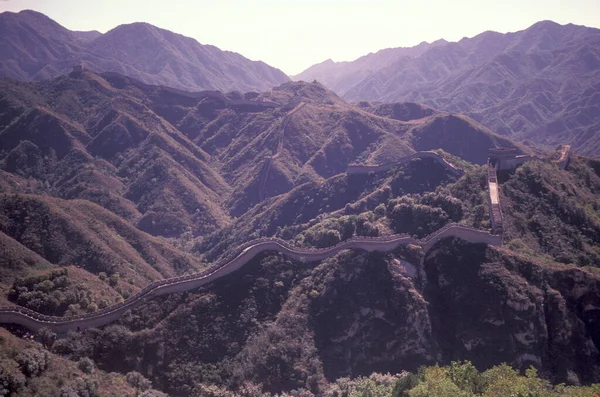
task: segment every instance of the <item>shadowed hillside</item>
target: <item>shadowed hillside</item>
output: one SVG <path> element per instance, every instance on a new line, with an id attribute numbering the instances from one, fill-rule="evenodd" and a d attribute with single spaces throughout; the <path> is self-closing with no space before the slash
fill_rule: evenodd
<path id="1" fill-rule="evenodd" d="M 151 234 L 174 237 L 190 231 L 195 237 L 219 230 L 263 200 L 285 193 L 307 182 L 317 183 L 345 171 L 350 163 L 380 164 L 392 162 L 417 150 L 441 149 L 479 164 L 485 163 L 488 147 L 514 145 L 509 141 L 499 137 L 471 120 L 450 115 L 414 110 L 414 117 L 398 117 L 382 104 L 373 109 L 349 105 L 319 84 L 287 83 L 261 94 L 222 93 L 215 91 L 189 93 L 168 88 L 148 85 L 113 72 L 101 75 L 85 72 L 38 83 L 0 82 L 0 168 L 8 172 L 5 184 L 11 185 L 9 174 L 36 181 L 36 186 L 16 191 L 90 200 L 110 210 Z"/>

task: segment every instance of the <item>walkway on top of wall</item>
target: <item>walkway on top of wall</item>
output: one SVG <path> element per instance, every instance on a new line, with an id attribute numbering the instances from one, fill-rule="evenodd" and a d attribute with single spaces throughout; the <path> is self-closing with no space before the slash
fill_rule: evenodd
<path id="1" fill-rule="evenodd" d="M 215 281 L 239 269 L 262 251 L 276 251 L 292 259 L 307 262 L 321 261 L 347 249 L 356 249 L 368 251 L 390 252 L 399 246 L 409 244 L 420 245 L 426 253 L 438 241 L 447 237 L 457 237 L 472 243 L 482 243 L 498 246 L 502 245 L 502 236 L 495 235 L 460 224 L 450 224 L 420 240 L 404 235 L 396 235 L 377 237 L 353 237 L 334 246 L 320 249 L 292 247 L 288 242 L 275 238 L 267 238 L 250 241 L 236 248 L 225 258 L 203 272 L 161 280 L 151 283 L 137 294 L 120 303 L 93 313 L 69 317 L 46 316 L 26 308 L 18 306 L 0 307 L 0 323 L 15 323 L 36 331 L 45 326 L 54 332 L 60 333 L 72 330 L 78 330 L 105 325 L 118 319 L 123 313 L 140 305 L 150 298 L 166 294 L 191 290 Z"/>

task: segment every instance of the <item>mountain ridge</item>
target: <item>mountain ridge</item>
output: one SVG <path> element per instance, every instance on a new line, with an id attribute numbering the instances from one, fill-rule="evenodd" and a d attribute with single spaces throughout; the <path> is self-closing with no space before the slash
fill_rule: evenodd
<path id="1" fill-rule="evenodd" d="M 120 25 L 103 34 L 96 31 L 86 32 L 77 32 L 66 29 L 45 15 L 31 10 L 16 13 L 7 12 L 0 14 L 0 47 L 3 51 L 0 57 L 0 75 L 25 80 L 40 80 L 66 73 L 77 63 L 96 71 L 111 71 L 120 72 L 152 84 L 161 84 L 188 90 L 217 89 L 225 91 L 261 91 L 289 80 L 285 74 L 261 61 L 252 61 L 234 52 L 221 50 L 214 46 L 201 44 L 196 40 L 143 22 Z"/>
<path id="2" fill-rule="evenodd" d="M 338 67 L 335 71 L 337 83 L 330 87 L 344 99 L 350 101 L 416 102 L 440 110 L 466 114 L 496 132 L 516 140 L 524 141 L 529 140 L 547 148 L 563 143 L 571 144 L 580 153 L 592 155 L 600 153 L 600 145 L 593 135 L 599 121 L 592 115 L 600 111 L 594 88 L 600 84 L 600 30 L 572 24 L 561 25 L 551 21 L 541 21 L 526 29 L 504 34 L 488 31 L 472 37 L 428 48 L 421 55 L 400 57 L 392 64 L 382 64 L 376 69 L 357 76 L 355 68 L 359 67 L 357 60 L 346 67 Z M 320 81 L 321 76 L 314 74 L 306 77 Z M 327 73 L 323 72 L 322 77 L 327 86 Z"/>

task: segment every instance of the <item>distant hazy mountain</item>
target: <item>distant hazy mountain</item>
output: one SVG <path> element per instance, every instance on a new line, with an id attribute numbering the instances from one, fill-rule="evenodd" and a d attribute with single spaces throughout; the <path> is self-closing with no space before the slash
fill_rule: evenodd
<path id="1" fill-rule="evenodd" d="M 136 23 L 119 26 L 103 35 L 96 31 L 82 32 L 70 31 L 44 15 L 33 11 L 24 11 L 17 13 L 7 12 L 0 14 L 0 75 L 23 80 L 39 80 L 65 73 L 75 64 L 81 63 L 87 68 L 98 71 L 114 71 L 134 77 L 150 84 L 158 84 L 190 90 L 216 89 L 220 90 L 261 91 L 285 82 L 289 79 L 283 72 L 262 62 L 251 61 L 236 53 L 220 50 L 213 46 L 200 44 L 196 40 L 144 23 Z"/>
<path id="2" fill-rule="evenodd" d="M 368 55 L 353 62 L 315 65 L 294 78 L 317 79 L 349 101 L 408 101 L 422 103 L 441 110 L 465 113 L 494 131 L 521 140 L 531 140 L 539 144 L 552 146 L 561 143 L 571 143 L 578 151 L 588 154 L 600 153 L 600 106 L 600 30 L 571 24 L 563 26 L 549 21 L 542 21 L 523 31 L 505 34 L 486 32 L 472 38 L 465 38 L 458 42 L 435 45 L 420 45 L 408 50 L 404 48 L 385 50 L 387 54 L 399 54 L 394 62 L 378 59 L 380 53 Z M 335 73 L 335 80 L 331 80 L 331 73 Z M 367 62 L 370 68 L 361 66 Z"/>
<path id="3" fill-rule="evenodd" d="M 376 71 L 391 65 L 403 57 L 415 57 L 420 55 L 430 48 L 448 43 L 444 40 L 440 40 L 433 43 L 422 42 L 418 46 L 403 48 L 391 48 L 381 50 L 375 53 L 371 53 L 351 62 L 335 62 L 330 59 L 318 64 L 312 66 L 303 72 L 291 78 L 295 80 L 312 81 L 316 79 L 331 89 L 342 95 L 346 92 L 347 88 L 352 86 Z"/>

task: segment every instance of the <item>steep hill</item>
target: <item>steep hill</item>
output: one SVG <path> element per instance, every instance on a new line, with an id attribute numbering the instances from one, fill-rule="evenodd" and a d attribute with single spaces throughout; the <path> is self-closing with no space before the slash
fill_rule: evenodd
<path id="1" fill-rule="evenodd" d="M 312 73 L 310 78 L 322 81 L 348 101 L 410 101 L 428 105 L 436 109 L 467 114 L 495 132 L 521 141 L 528 140 L 550 147 L 566 142 L 582 153 L 599 155 L 600 146 L 596 132 L 598 128 L 600 110 L 597 91 L 600 86 L 600 30 L 571 24 L 562 26 L 549 21 L 542 21 L 520 32 L 505 34 L 486 32 L 472 38 L 465 38 L 455 43 L 446 43 L 400 58 L 393 63 L 384 63 L 367 73 L 355 77 L 354 68 L 362 63 L 361 59 L 335 69 L 337 80 L 344 82 L 328 85 L 327 74 Z M 397 49 L 401 54 L 405 49 Z"/>
<path id="2" fill-rule="evenodd" d="M 318 83 L 289 82 L 261 93 L 207 91 L 191 92 L 146 84 L 121 74 L 83 71 L 40 82 L 0 81 L 0 289 L 2 304 L 16 304 L 49 315 L 65 316 L 88 313 L 129 298 L 150 281 L 203 269 L 250 239 L 275 236 L 306 250 L 333 245 L 352 236 L 381 237 L 397 233 L 420 239 L 451 223 L 458 223 L 506 245 L 495 247 L 447 238 L 423 250 L 409 243 L 385 254 L 345 249 L 320 262 L 297 262 L 272 251 L 263 251 L 239 269 L 197 289 L 160 296 L 146 294 L 113 325 L 71 333 L 47 345 L 48 353 L 93 366 L 109 381 L 125 377 L 140 395 L 148 377 L 156 388 L 173 395 L 323 395 L 352 377 L 417 369 L 422 365 L 450 365 L 457 360 L 471 360 L 480 372 L 505 361 L 518 370 L 534 365 L 551 382 L 589 383 L 598 381 L 599 231 L 597 194 L 600 190 L 599 161 L 574 155 L 565 170 L 548 160 L 536 160 L 498 178 L 507 232 L 502 236 L 490 236 L 487 151 L 494 146 L 525 148 L 464 116 L 410 103 L 348 103 Z M 18 374 L 14 356 L 0 341 L 0 374 Z M 370 166 L 387 164 L 376 173 Z"/>
<path id="3" fill-rule="evenodd" d="M 0 196 L 0 251 L 1 255 L 0 288 L 15 302 L 41 312 L 51 314 L 63 314 L 67 309 L 73 312 L 95 310 L 100 306 L 111 304 L 138 291 L 152 281 L 188 272 L 194 272 L 201 268 L 200 260 L 182 252 L 168 244 L 142 232 L 115 214 L 85 200 L 66 200 L 30 195 L 4 195 Z M 43 279 L 32 279 L 27 282 L 27 276 L 44 273 L 53 284 L 46 289 L 35 287 L 48 295 L 31 295 L 33 286 L 42 283 Z M 69 298 L 66 291 L 76 289 L 83 291 L 87 298 Z M 19 277 L 29 290 L 19 291 Z M 60 268 L 67 269 L 65 273 L 50 273 Z M 64 283 L 59 283 L 54 280 L 64 275 Z M 80 305 L 77 307 L 67 307 L 67 303 Z M 108 284 L 108 279 L 111 275 L 115 279 Z M 67 295 L 56 294 L 56 289 Z"/>
<path id="4" fill-rule="evenodd" d="M 470 360 L 481 371 L 504 362 L 522 371 L 532 365 L 553 382 L 586 383 L 597 382 L 599 330 L 598 306 L 600 281 L 597 266 L 597 205 L 590 194 L 598 189 L 597 161 L 576 157 L 565 171 L 548 162 L 533 162 L 514 173 L 501 176 L 508 224 L 517 224 L 519 219 L 530 214 L 533 219 L 518 230 L 532 239 L 508 230 L 505 247 L 490 247 L 449 239 L 443 240 L 424 256 L 416 246 L 405 246 L 387 254 L 346 251 L 319 263 L 299 263 L 269 252 L 261 254 L 237 272 L 199 290 L 153 300 L 120 319 L 119 332 L 127 347 L 113 341 L 117 329 L 72 335 L 56 344 L 53 351 L 74 357 L 91 356 L 103 370 L 117 366 L 122 373 L 140 367 L 163 390 L 176 395 L 196 395 L 215 386 L 239 392 L 253 387 L 256 394 L 305 389 L 304 395 L 323 395 L 336 379 L 369 375 L 373 371 L 394 373 L 433 363 L 448 365 L 457 360 Z M 457 180 L 441 179 L 432 167 L 415 160 L 366 183 L 376 192 L 361 208 L 360 199 L 341 209 L 318 216 L 306 225 L 297 222 L 279 233 L 294 236 L 298 244 L 331 245 L 344 234 L 375 235 L 391 231 L 418 235 L 451 219 L 475 225 L 487 218 L 486 167 L 476 167 Z M 579 252 L 570 246 L 580 241 L 588 260 L 568 265 L 569 260 L 556 254 L 556 246 L 567 252 Z M 261 219 L 272 219 L 293 212 L 280 203 L 263 209 Z M 565 227 L 550 235 L 547 245 L 537 230 L 555 227 L 561 217 Z M 430 186 L 419 186 L 418 172 L 433 176 Z M 267 222 L 248 227 L 259 231 L 273 226 Z M 108 339 L 112 342 L 102 344 L 103 354 L 95 353 L 101 342 Z M 534 210 L 515 200 L 518 195 Z M 570 233 L 579 226 L 580 235 Z M 305 191 L 303 196 L 318 196 Z"/>
<path id="5" fill-rule="evenodd" d="M 259 385 L 259 392 L 278 393 L 295 389 L 306 389 L 320 396 L 328 384 L 338 378 L 367 375 L 374 371 L 384 372 L 416 371 L 421 364 L 446 363 L 459 359 L 472 359 L 480 369 L 506 361 L 522 369 L 534 364 L 552 372 L 558 380 L 592 381 L 597 352 L 591 346 L 596 340 L 598 324 L 593 307 L 582 312 L 573 309 L 581 300 L 592 303 L 598 300 L 598 277 L 595 272 L 569 268 L 552 268 L 505 251 L 449 241 L 440 245 L 437 251 L 426 258 L 422 268 L 411 265 L 416 260 L 408 250 L 385 255 L 345 252 L 320 264 L 295 263 L 275 255 L 260 257 L 234 277 L 201 290 L 154 301 L 123 319 L 120 334 L 125 339 L 117 345 L 105 330 L 99 333 L 75 334 L 55 345 L 56 352 L 77 357 L 89 355 L 104 369 L 117 367 L 123 372 L 136 368 L 152 368 L 151 379 L 163 390 L 176 395 L 195 395 L 193 386 L 215 384 L 238 391 L 248 382 Z M 570 287 L 575 280 L 587 286 L 582 296 Z M 99 342 L 109 338 L 102 355 L 96 353 Z M 423 288 L 418 274 L 428 280 Z"/>
<path id="6" fill-rule="evenodd" d="M 98 74 L 86 72 L 37 83 L 23 83 L 7 80 L 0 81 L 0 169 L 7 171 L 5 184 L 22 193 L 47 194 L 67 199 L 80 198 L 99 204 L 151 234 L 174 237 L 188 231 L 197 236 L 217 231 L 265 199 L 282 194 L 309 182 L 317 183 L 345 171 L 349 163 L 388 163 L 419 150 L 441 149 L 475 163 L 484 164 L 488 147 L 514 145 L 465 117 L 413 109 L 414 115 L 403 117 L 382 105 L 372 108 L 349 105 L 319 84 L 287 83 L 261 94 L 246 95 L 209 91 L 190 93 L 146 84 L 115 73 Z M 14 175 L 33 181 L 16 189 Z"/>
<path id="7" fill-rule="evenodd" d="M 0 14 L 0 75 L 23 80 L 39 80 L 57 76 L 68 71 L 76 64 L 82 64 L 87 68 L 98 71 L 110 71 L 123 73 L 149 83 L 194 90 L 210 89 L 248 91 L 261 91 L 289 80 L 284 73 L 261 62 L 251 61 L 236 53 L 221 50 L 213 46 L 200 44 L 196 40 L 144 23 L 137 23 L 119 26 L 104 34 L 95 31 L 87 32 L 70 31 L 44 15 L 33 11 L 23 11 L 15 14 L 8 12 Z"/>

